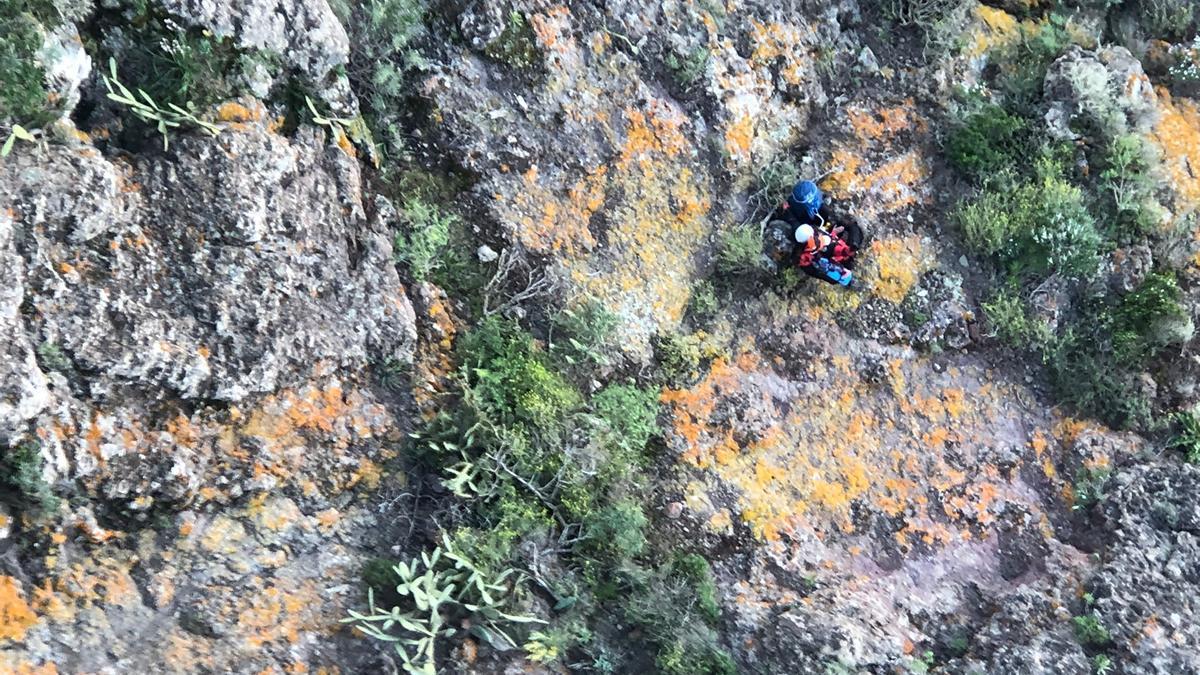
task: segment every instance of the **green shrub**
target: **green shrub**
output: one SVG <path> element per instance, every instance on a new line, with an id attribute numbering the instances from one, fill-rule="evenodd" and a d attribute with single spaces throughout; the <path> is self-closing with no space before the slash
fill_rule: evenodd
<path id="1" fill-rule="evenodd" d="M 1009 113 L 1003 108 L 994 104 L 984 104 L 981 109 L 967 116 L 960 125 L 953 129 L 947 139 L 944 150 L 948 161 L 960 171 L 978 181 L 982 182 L 999 174 L 1014 171 L 1028 159 L 1030 148 L 1027 139 L 1029 132 L 1026 120 Z"/>
<path id="2" fill-rule="evenodd" d="M 0 457 L 0 485 L 7 489 L 0 491 L 14 507 L 36 516 L 46 515 L 58 509 L 59 501 L 43 478 L 43 461 L 39 446 L 35 443 L 29 442 L 7 448 Z"/>
<path id="3" fill-rule="evenodd" d="M 532 29 L 527 18 L 520 12 L 515 10 L 510 12 L 508 21 L 502 33 L 491 43 L 485 48 L 485 52 L 489 57 L 515 68 L 523 69 L 533 66 L 539 58 L 539 52 Z"/>
<path id="4" fill-rule="evenodd" d="M 1185 38 L 1189 33 L 1196 15 L 1194 0 L 1136 0 L 1140 26 L 1145 29 L 1150 38 Z"/>
<path id="5" fill-rule="evenodd" d="M 979 197 L 961 204 L 956 215 L 969 245 L 978 253 L 997 257 L 1015 274 L 1038 277 L 1055 273 L 1068 278 L 1085 278 L 1094 274 L 1099 264 L 1099 253 L 1103 241 L 1086 206 L 1083 193 L 1056 173 L 1049 162 L 1041 162 L 1042 176 L 1011 188 L 990 184 Z"/>
<path id="6" fill-rule="evenodd" d="M 456 218 L 453 214 L 446 213 L 435 206 L 418 199 L 414 199 L 405 205 L 402 214 L 404 222 L 403 229 L 395 235 L 394 244 L 396 259 L 406 265 L 412 278 L 418 281 L 425 280 L 439 266 L 449 240 L 449 230 Z"/>
<path id="7" fill-rule="evenodd" d="M 44 341 L 37 347 L 36 351 L 37 359 L 43 370 L 47 370 L 61 372 L 66 372 L 72 370 L 72 363 L 64 353 L 59 345 L 49 341 Z"/>
<path id="8" fill-rule="evenodd" d="M 696 649 L 691 648 L 680 641 L 675 641 L 660 650 L 656 657 L 656 665 L 661 675 L 734 675 L 738 672 L 735 664 L 729 654 L 721 650 L 711 647 Z"/>
<path id="9" fill-rule="evenodd" d="M 763 246 L 761 234 L 758 227 L 753 222 L 732 227 L 721 233 L 717 258 L 717 268 L 720 273 L 731 276 L 741 275 L 762 271 Z"/>
<path id="10" fill-rule="evenodd" d="M 589 515 L 584 522 L 584 532 L 587 539 L 587 550 L 608 560 L 615 561 L 629 560 L 641 554 L 646 545 L 644 529 L 648 522 L 639 504 L 629 499 L 621 499 L 605 506 Z"/>
<path id="11" fill-rule="evenodd" d="M 673 51 L 669 52 L 664 60 L 665 64 L 671 72 L 676 82 L 685 90 L 691 88 L 704 74 L 710 58 L 710 52 L 702 43 L 686 54 L 678 54 Z"/>
<path id="12" fill-rule="evenodd" d="M 1111 635 L 1095 615 L 1085 615 L 1073 617 L 1073 624 L 1076 636 L 1081 644 L 1091 647 L 1104 647 L 1111 643 Z"/>
<path id="13" fill-rule="evenodd" d="M 1027 117 L 1034 117 L 1038 112 L 1037 107 L 1042 98 L 1044 80 L 1050 65 L 1074 42 L 1074 35 L 1069 29 L 1069 20 L 1061 14 L 1052 14 L 1047 21 L 1038 23 L 1034 28 L 1021 27 L 1019 38 L 992 52 L 991 57 L 997 71 L 995 86 L 1004 95 L 1006 107 Z"/>
<path id="14" fill-rule="evenodd" d="M 1095 469 L 1089 469 L 1085 468 L 1078 472 L 1073 483 L 1074 501 L 1073 508 L 1077 510 L 1089 508 L 1103 499 L 1105 495 L 1104 490 L 1107 481 L 1111 474 L 1111 469 L 1107 468 Z"/>
<path id="15" fill-rule="evenodd" d="M 1168 345 L 1184 343 L 1190 339 L 1194 331 L 1190 317 L 1181 302 L 1182 294 L 1172 273 L 1155 273 L 1149 275 L 1134 291 L 1124 296 L 1112 313 L 1113 348 L 1119 361 L 1138 365 L 1143 364 L 1158 354 Z"/>
<path id="16" fill-rule="evenodd" d="M 1053 337 L 1047 325 L 1029 314 L 1025 301 L 1018 295 L 1014 286 L 1006 285 L 998 290 L 989 301 L 981 303 L 989 326 L 994 335 L 1010 345 L 1018 347 L 1045 347 Z"/>
<path id="17" fill-rule="evenodd" d="M 420 45 L 428 38 L 427 19 L 429 8 L 427 0 L 368 0 L 364 1 L 336 0 L 332 5 L 350 37 L 351 57 L 347 73 L 360 102 L 364 117 L 386 159 L 402 158 L 406 150 L 403 117 L 410 107 L 408 103 L 413 93 L 413 75 L 427 67 Z M 386 160 L 382 165 L 386 176 L 394 165 Z"/>
<path id="18" fill-rule="evenodd" d="M 1110 238 L 1126 242 L 1140 238 L 1161 222 L 1161 211 L 1153 197 L 1156 184 L 1151 171 L 1158 162 L 1149 143 L 1142 136 L 1135 134 L 1124 134 L 1113 139 L 1106 148 L 1102 159 L 1103 169 L 1100 174 L 1100 183 L 1112 214 L 1112 222 L 1105 228 Z"/>
<path id="19" fill-rule="evenodd" d="M 1172 419 L 1176 428 L 1174 435 L 1168 440 L 1167 448 L 1182 451 L 1186 462 L 1193 464 L 1200 464 L 1200 420 L 1195 413 L 1187 412 L 1175 413 Z"/>
<path id="20" fill-rule="evenodd" d="M 717 598 L 717 590 L 709 563 L 700 555 L 692 553 L 677 556 L 672 564 L 673 572 L 692 584 L 695 592 L 697 607 L 703 616 L 710 622 L 714 622 L 720 617 L 720 608 Z"/>
<path id="21" fill-rule="evenodd" d="M 578 392 L 550 367 L 544 353 L 537 349 L 531 337 L 512 321 L 494 316 L 488 317 L 460 340 L 460 348 L 469 384 L 485 414 L 498 424 L 542 431 L 552 431 L 558 426 L 565 414 L 580 405 L 581 398 Z"/>
<path id="22" fill-rule="evenodd" d="M 571 366 L 590 363 L 597 365 L 609 365 L 615 357 L 614 338 L 620 322 L 619 317 L 595 299 L 588 299 L 572 309 L 565 309 L 556 316 L 554 322 L 557 336 L 551 348 Z"/>
<path id="23" fill-rule="evenodd" d="M 607 423 L 615 438 L 616 443 L 637 451 L 643 448 L 651 437 L 659 433 L 657 418 L 659 408 L 657 391 L 650 389 L 646 389 L 628 385 L 609 385 L 591 398 L 592 410 Z"/>
<path id="24" fill-rule="evenodd" d="M 664 383 L 671 385 L 683 385 L 698 376 L 702 356 L 699 346 L 695 340 L 673 333 L 661 333 L 654 336 L 652 344 L 660 378 Z"/>
<path id="25" fill-rule="evenodd" d="M 996 256 L 1007 250 L 1014 248 L 1017 237 L 1022 236 L 1025 223 L 1020 220 L 1020 214 L 1014 214 L 1014 196 L 999 189 L 986 189 L 975 199 L 961 203 L 956 213 L 956 218 L 964 233 L 967 242 L 976 253 L 987 256 Z"/>
<path id="26" fill-rule="evenodd" d="M 1114 358 L 1110 347 L 1105 346 L 1107 339 L 1104 325 L 1080 323 L 1080 327 L 1088 331 L 1082 335 L 1071 329 L 1057 339 L 1044 354 L 1058 398 L 1085 413 L 1094 415 L 1110 426 L 1116 428 L 1139 428 L 1149 424 L 1152 418 L 1150 401 L 1144 396 L 1137 380 L 1138 373 Z"/>
<path id="27" fill-rule="evenodd" d="M 52 119 L 44 83 L 44 72 L 38 64 L 36 56 L 42 45 L 42 27 L 32 10 L 37 5 L 44 4 L 20 0 L 0 0 L 0 122 L 17 123 L 32 127 L 38 126 Z"/>
<path id="28" fill-rule="evenodd" d="M 699 282 L 693 287 L 687 310 L 687 314 L 697 321 L 706 321 L 715 316 L 720 307 L 720 302 L 718 298 L 715 286 L 711 281 L 705 280 Z"/>

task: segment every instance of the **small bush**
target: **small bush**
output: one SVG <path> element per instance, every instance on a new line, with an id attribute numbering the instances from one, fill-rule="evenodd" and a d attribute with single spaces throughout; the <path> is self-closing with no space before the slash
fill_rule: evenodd
<path id="1" fill-rule="evenodd" d="M 1164 347 L 1185 342 L 1191 338 L 1194 328 L 1187 312 L 1181 303 L 1182 295 L 1173 274 L 1155 273 L 1148 276 L 1137 289 L 1122 298 L 1112 314 L 1113 347 L 1119 361 L 1138 365 L 1143 364 L 1158 354 Z"/>
<path id="2" fill-rule="evenodd" d="M 1015 273 L 1025 276 L 1040 276 L 1056 273 L 1068 278 L 1087 278 L 1097 270 L 1102 239 L 1086 206 L 1083 193 L 1056 173 L 1048 162 L 1044 162 L 1040 178 L 1010 188 L 992 184 L 985 188 L 978 199 L 968 201 L 960 206 L 957 217 L 969 244 L 977 253 L 999 257 Z"/>
<path id="3" fill-rule="evenodd" d="M 404 206 L 402 214 L 405 223 L 402 231 L 395 235 L 394 245 L 396 259 L 406 265 L 412 278 L 418 281 L 425 280 L 441 263 L 441 259 L 449 240 L 449 230 L 457 217 L 419 199 L 414 199 Z"/>
<path id="4" fill-rule="evenodd" d="M 1104 167 L 1100 174 L 1100 180 L 1103 191 L 1108 200 L 1113 220 L 1106 229 L 1113 240 L 1124 241 L 1138 239 L 1151 230 L 1161 221 L 1161 211 L 1153 197 L 1156 183 L 1151 172 L 1158 162 L 1149 143 L 1142 136 L 1134 134 L 1124 134 L 1113 139 L 1106 149 L 1102 161 Z"/>
<path id="5" fill-rule="evenodd" d="M 38 64 L 36 56 L 42 45 L 42 26 L 31 11 L 35 3 L 24 0 L 0 0 L 0 122 L 16 123 L 36 127 L 52 118 L 48 110 L 49 104 L 44 83 L 44 72 Z"/>
<path id="6" fill-rule="evenodd" d="M 571 366 L 590 363 L 597 365 L 609 365 L 614 359 L 614 337 L 620 322 L 616 314 L 609 310 L 597 300 L 590 299 L 571 309 L 564 310 L 555 317 L 554 323 L 558 335 L 552 345 L 552 349 Z"/>
<path id="7" fill-rule="evenodd" d="M 520 12 L 514 10 L 509 15 L 509 19 L 502 33 L 491 43 L 485 48 L 485 52 L 489 57 L 515 68 L 523 69 L 533 66 L 539 58 L 539 54 L 532 28 L 524 15 Z"/>
<path id="8" fill-rule="evenodd" d="M 1076 636 L 1081 644 L 1092 647 L 1104 647 L 1111 643 L 1111 635 L 1095 616 L 1091 615 L 1073 617 L 1073 624 Z"/>
<path id="9" fill-rule="evenodd" d="M 36 350 L 37 359 L 41 367 L 45 370 L 61 372 L 66 372 L 72 370 L 72 363 L 59 346 L 53 342 L 45 341 L 40 344 Z"/>
<path id="10" fill-rule="evenodd" d="M 584 531 L 587 538 L 586 550 L 609 561 L 629 560 L 641 554 L 646 545 L 644 530 L 648 522 L 640 506 L 632 500 L 624 499 L 607 505 L 591 514 L 584 522 Z"/>
<path id="11" fill-rule="evenodd" d="M 657 391 L 650 389 L 645 389 L 628 385 L 611 385 L 603 389 L 592 398 L 591 403 L 592 408 L 598 416 L 605 420 L 614 435 L 617 443 L 631 449 L 639 450 L 643 448 L 652 436 L 658 434 L 657 416 L 659 407 Z"/>
<path id="12" fill-rule="evenodd" d="M 735 276 L 762 271 L 763 247 L 761 233 L 755 224 L 743 224 L 722 232 L 720 236 L 717 264 L 718 271 L 724 275 Z"/>
<path id="13" fill-rule="evenodd" d="M 1149 37 L 1158 38 L 1182 38 L 1188 35 L 1196 17 L 1195 0 L 1136 0 L 1139 19 L 1139 25 L 1145 29 Z"/>
<path id="14" fill-rule="evenodd" d="M 671 72 L 676 82 L 684 89 L 690 89 L 704 74 L 710 58 L 710 52 L 704 45 L 699 45 L 686 54 L 678 54 L 673 51 L 668 54 L 665 59 L 665 64 Z"/>
<path id="15" fill-rule="evenodd" d="M 731 657 L 724 651 L 713 648 L 692 649 L 677 640 L 661 650 L 656 657 L 656 665 L 661 675 L 735 675 L 738 671 Z"/>
<path id="16" fill-rule="evenodd" d="M 39 446 L 34 443 L 23 443 L 6 449 L 0 457 L 0 484 L 7 489 L 0 491 L 0 495 L 5 495 L 12 506 L 38 516 L 45 515 L 58 509 L 59 501 L 43 478 L 43 461 Z"/>
<path id="17" fill-rule="evenodd" d="M 1181 451 L 1184 455 L 1185 461 L 1192 464 L 1200 464 L 1200 420 L 1195 413 L 1188 412 L 1175 414 L 1172 419 L 1176 428 L 1174 435 L 1168 441 L 1166 448 Z"/>
<path id="18" fill-rule="evenodd" d="M 999 105 L 985 104 L 980 110 L 967 116 L 961 125 L 952 130 L 945 144 L 945 154 L 952 165 L 975 180 L 982 182 L 999 174 L 1016 170 L 1029 157 L 1028 130 L 1025 120 L 1009 113 Z"/>
<path id="19" fill-rule="evenodd" d="M 351 56 L 348 74 L 355 92 L 359 96 L 366 121 L 386 158 L 395 159 L 405 155 L 403 114 L 409 109 L 408 101 L 412 94 L 413 75 L 427 66 L 420 47 L 428 35 L 427 16 L 429 8 L 426 0 L 367 0 L 363 2 L 337 1 L 330 3 L 350 35 Z M 385 175 L 393 163 L 384 162 Z"/>
<path id="20" fill-rule="evenodd" d="M 485 319 L 473 330 L 460 340 L 461 351 L 468 381 L 486 415 L 499 424 L 520 427 L 531 430 L 550 431 L 557 427 L 565 414 L 581 404 L 581 396 L 559 374 L 551 369 L 543 353 L 536 348 L 531 337 L 512 321 L 494 316 Z"/>
<path id="21" fill-rule="evenodd" d="M 1062 15 L 1052 14 L 1047 21 L 1039 23 L 1033 28 L 1021 27 L 1019 39 L 1009 42 L 993 53 L 992 58 L 998 71 L 995 86 L 1004 94 L 1006 107 L 1028 117 L 1033 117 L 1042 98 L 1044 80 L 1050 65 L 1074 42 L 1074 37 L 1069 28 L 1069 21 Z"/>
<path id="22" fill-rule="evenodd" d="M 1045 346 L 1052 337 L 1046 324 L 1030 316 L 1025 302 L 1012 286 L 1005 286 L 995 293 L 990 300 L 981 303 L 992 334 L 1014 347 Z"/>
<path id="23" fill-rule="evenodd" d="M 700 348 L 696 340 L 673 333 L 660 333 L 653 338 L 652 344 L 660 378 L 665 384 L 676 385 L 685 384 L 698 376 L 702 355 Z"/>
<path id="24" fill-rule="evenodd" d="M 677 556 L 672 566 L 675 573 L 692 584 L 695 590 L 697 606 L 703 616 L 710 622 L 714 622 L 719 618 L 720 608 L 717 598 L 717 590 L 708 561 L 695 553 Z"/>
<path id="25" fill-rule="evenodd" d="M 1094 415 L 1113 428 L 1142 428 L 1152 420 L 1150 401 L 1145 397 L 1137 380 L 1138 373 L 1130 370 L 1127 365 L 1117 361 L 1104 345 L 1106 339 L 1103 326 L 1092 324 L 1088 333 L 1081 335 L 1072 329 L 1060 336 L 1044 354 L 1044 359 L 1049 367 L 1056 393 L 1061 400 L 1081 411 Z"/>
<path id="26" fill-rule="evenodd" d="M 698 283 L 693 287 L 687 310 L 688 315 L 697 321 L 706 321 L 715 316 L 720 307 L 720 303 L 714 284 L 707 279 Z"/>

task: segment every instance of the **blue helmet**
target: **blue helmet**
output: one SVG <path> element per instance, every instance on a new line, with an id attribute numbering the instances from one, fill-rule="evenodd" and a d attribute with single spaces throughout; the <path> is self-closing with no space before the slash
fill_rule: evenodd
<path id="1" fill-rule="evenodd" d="M 815 218 L 822 204 L 823 198 L 821 191 L 812 181 L 805 180 L 796 184 L 788 200 L 791 208 L 803 209 L 809 218 Z"/>

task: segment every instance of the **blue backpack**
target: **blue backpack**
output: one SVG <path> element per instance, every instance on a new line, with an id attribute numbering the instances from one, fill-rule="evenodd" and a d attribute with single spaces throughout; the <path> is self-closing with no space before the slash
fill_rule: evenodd
<path id="1" fill-rule="evenodd" d="M 797 183 L 788 199 L 789 207 L 805 213 L 809 219 L 815 219 L 823 202 L 823 196 L 819 188 L 811 181 L 806 180 Z"/>

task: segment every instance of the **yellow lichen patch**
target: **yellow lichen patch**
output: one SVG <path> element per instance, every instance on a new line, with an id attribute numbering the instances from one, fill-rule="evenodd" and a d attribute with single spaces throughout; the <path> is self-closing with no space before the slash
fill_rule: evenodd
<path id="1" fill-rule="evenodd" d="M 717 358 L 707 376 L 690 388 L 664 391 L 660 397 L 669 410 L 668 440 L 680 453 L 680 459 L 702 477 L 690 487 L 684 504 L 716 529 L 726 526 L 721 509 L 748 524 L 757 537 L 770 542 L 804 529 L 821 538 L 855 532 L 853 514 L 873 510 L 904 521 L 896 538 L 904 543 L 944 544 L 973 536 L 972 529 L 989 526 L 1007 501 L 1023 499 L 1021 489 L 1011 486 L 990 466 L 970 473 L 957 467 L 963 452 L 986 451 L 1003 423 L 1009 391 L 984 385 L 982 372 L 962 377 L 951 387 L 924 377 L 909 385 L 910 371 L 920 364 L 897 359 L 888 364 L 893 391 L 870 386 L 858 380 L 843 362 L 818 375 L 826 384 L 807 393 L 790 394 L 785 404 L 756 385 L 774 378 L 771 367 L 750 353 L 731 361 Z M 738 495 L 733 503 L 727 498 L 729 487 Z"/>
<path id="2" fill-rule="evenodd" d="M 929 269 L 932 264 L 931 256 L 922 245 L 921 240 L 914 236 L 894 238 L 876 240 L 871 244 L 864 271 L 864 278 L 872 279 L 871 292 L 875 295 L 896 304 L 900 303 L 917 282 L 922 274 Z"/>
<path id="3" fill-rule="evenodd" d="M 809 51 L 801 46 L 813 35 L 813 29 L 805 23 L 792 21 L 763 23 L 751 18 L 751 30 L 749 35 L 753 48 L 750 59 L 752 66 L 756 68 L 767 67 L 779 61 L 779 74 L 787 84 L 795 86 L 802 84 L 806 75 L 812 70 L 812 61 Z"/>
<path id="4" fill-rule="evenodd" d="M 296 583 L 290 583 L 279 580 L 269 586 L 260 579 L 255 579 L 254 585 L 260 589 L 246 594 L 244 608 L 238 614 L 238 632 L 249 649 L 256 649 L 270 643 L 298 643 L 301 633 L 321 628 L 324 622 L 319 613 L 324 603 L 315 583 L 307 580 Z"/>
<path id="5" fill-rule="evenodd" d="M 1200 208 L 1200 104 L 1193 100 L 1179 98 L 1174 100 L 1166 90 L 1160 89 L 1158 93 L 1159 100 L 1160 118 L 1152 133 L 1152 138 L 1161 150 L 1165 171 L 1177 194 L 1176 221 Z"/>
<path id="6" fill-rule="evenodd" d="M 27 603 L 16 580 L 8 576 L 0 576 L 0 640 L 22 640 L 30 627 L 37 623 L 37 617 Z"/>
<path id="7" fill-rule="evenodd" d="M 1003 47 L 1011 44 L 1021 37 L 1022 29 L 1033 29 L 1036 25 L 1031 21 L 1019 22 L 1014 16 L 1000 9 L 981 4 L 975 10 L 977 26 L 973 33 L 967 38 L 967 55 L 973 58 L 981 56 L 996 48 Z"/>
<path id="8" fill-rule="evenodd" d="M 237 101 L 229 101 L 222 104 L 217 108 L 216 116 L 219 121 L 230 123 L 246 123 L 261 120 L 265 113 L 265 108 L 255 100 L 249 107 Z"/>

